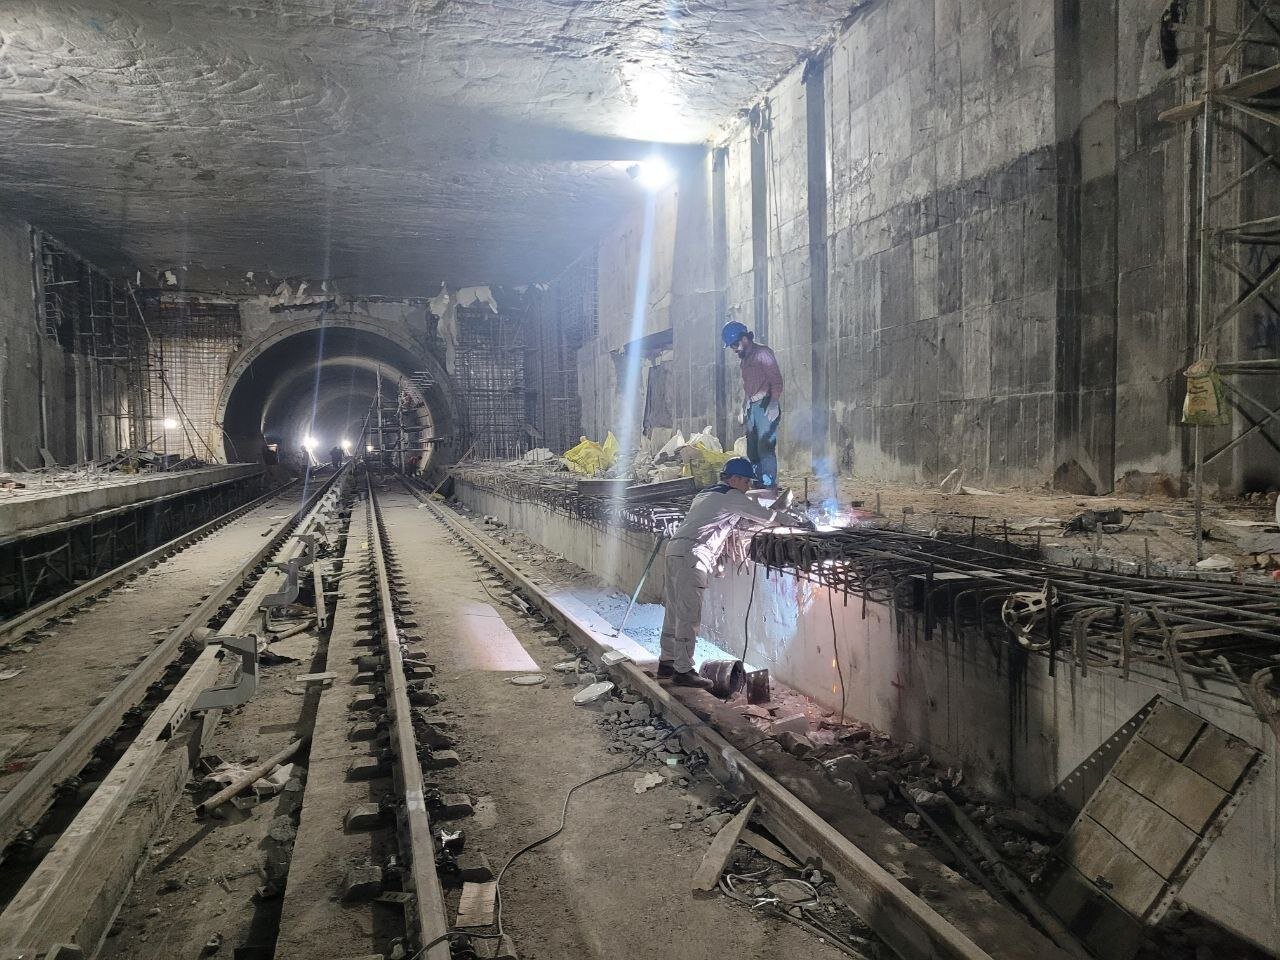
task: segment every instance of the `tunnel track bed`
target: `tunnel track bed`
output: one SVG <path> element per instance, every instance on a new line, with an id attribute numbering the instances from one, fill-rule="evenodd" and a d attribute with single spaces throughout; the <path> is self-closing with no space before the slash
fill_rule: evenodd
<path id="1" fill-rule="evenodd" d="M 0 914 L 0 957 L 33 956 L 58 944 L 75 943 L 87 956 L 97 950 L 130 885 L 136 868 L 163 825 L 189 776 L 190 768 L 223 712 L 215 708 L 193 715 L 191 709 L 198 697 L 229 670 L 228 648 L 212 642 L 193 659 L 163 702 L 152 711 L 127 749 Z M 336 506 L 344 472 L 329 478 L 241 568 L 242 576 L 230 578 L 157 647 L 99 707 L 128 692 L 145 689 L 144 671 L 165 668 L 189 633 L 209 620 L 236 591 L 245 575 L 261 573 L 217 631 L 219 639 L 243 635 L 260 617 L 260 606 L 286 579 L 276 567 L 303 553 L 306 536 L 318 530 Z M 63 741 L 58 759 L 49 756 L 29 772 L 23 802 L 32 805 L 54 779 L 50 772 L 54 763 L 70 764 L 72 756 L 97 744 L 85 721 Z M 12 791 L 3 798 L 12 810 L 20 809 L 19 798 Z M 104 715 L 97 709 L 91 717 L 104 722 Z M 276 564 L 265 564 L 274 553 Z"/>
<path id="2" fill-rule="evenodd" d="M 169 686 L 177 677 L 165 678 L 177 665 L 182 647 L 193 631 L 209 622 L 227 602 L 244 589 L 243 583 L 285 539 L 298 515 L 285 524 L 172 629 L 62 737 L 0 795 L 0 864 L 10 860 L 10 846 L 17 840 L 22 846 L 33 842 L 53 801 L 70 786 L 73 793 L 84 767 L 96 756 L 102 761 L 126 748 L 129 731 L 135 732 L 143 717 L 137 716 L 146 702 L 163 700 L 163 691 L 155 686 L 161 682 Z M 148 568 L 156 567 L 239 520 L 258 507 L 266 506 L 284 495 L 284 487 L 278 490 L 164 546 L 166 557 L 143 557 L 112 572 L 110 586 L 99 585 L 73 598 L 59 598 L 66 610 L 102 600 Z M 83 642 L 97 644 L 105 638 L 88 632 Z M 4 888 L 12 890 L 13 878 L 9 876 Z M 73 704 L 63 702 L 62 709 L 73 709 Z M 91 626 L 87 623 L 80 628 L 82 633 Z M 75 811 L 63 809 L 63 817 Z"/>
<path id="3" fill-rule="evenodd" d="M 760 819 L 795 853 L 820 857 L 825 869 L 834 875 L 850 906 L 903 958 L 966 958 L 970 960 L 1069 956 L 1019 916 L 1000 905 L 975 886 L 942 866 L 874 815 L 850 810 L 842 812 L 824 806 L 815 794 L 803 800 L 733 744 L 741 735 L 722 705 L 707 694 L 690 690 L 677 697 L 629 660 L 601 669 L 620 688 L 642 697 L 673 726 L 687 725 L 721 782 L 736 783 L 757 796 Z M 544 615 L 561 627 L 582 653 L 596 662 L 612 648 L 605 636 L 561 606 L 466 521 L 408 485 L 409 489 L 461 542 L 511 584 Z M 884 863 L 916 865 L 922 876 L 931 871 L 929 887 L 943 887 L 914 893 L 892 872 L 870 854 L 890 854 Z M 839 829 L 817 812 L 809 802 L 840 823 Z M 782 775 L 782 779 L 805 786 L 803 779 Z M 779 758 L 784 767 L 793 757 Z"/>
<path id="4" fill-rule="evenodd" d="M 105 596 L 136 574 L 173 556 L 281 495 L 297 482 L 292 480 L 199 526 L 53 598 L 0 622 L 0 650 L 14 642 L 16 638 L 68 613 L 73 613 L 87 601 Z"/>

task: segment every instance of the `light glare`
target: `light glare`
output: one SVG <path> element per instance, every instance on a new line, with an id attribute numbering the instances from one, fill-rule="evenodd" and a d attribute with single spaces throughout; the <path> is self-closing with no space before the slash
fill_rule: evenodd
<path id="1" fill-rule="evenodd" d="M 165 418 L 162 424 L 165 429 L 175 429 L 178 425 L 177 419 L 172 418 Z"/>
<path id="2" fill-rule="evenodd" d="M 658 155 L 654 155 L 638 163 L 639 170 L 636 177 L 638 183 L 647 190 L 652 191 L 660 190 L 675 179 L 675 171 L 665 159 Z"/>

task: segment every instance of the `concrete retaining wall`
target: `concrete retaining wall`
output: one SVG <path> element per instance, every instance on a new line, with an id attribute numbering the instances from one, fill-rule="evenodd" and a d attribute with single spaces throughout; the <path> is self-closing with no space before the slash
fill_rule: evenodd
<path id="1" fill-rule="evenodd" d="M 1038 797 L 1051 793 L 1159 692 L 1181 703 L 1176 684 L 1158 675 L 1127 680 L 1093 670 L 1084 678 L 1061 664 L 1053 677 L 1044 658 L 1019 656 L 1001 639 L 936 633 L 928 640 L 916 618 L 895 618 L 886 607 L 842 595 L 787 574 L 750 565 L 712 581 L 704 602 L 702 637 L 769 670 L 773 678 L 832 709 L 840 709 L 842 676 L 846 713 L 906 741 L 913 741 L 941 762 L 962 767 L 969 782 L 989 790 Z M 1275 766 L 1276 738 L 1250 711 L 1212 691 L 1194 693 L 1183 706 L 1266 751 L 1271 759 L 1223 834 L 1184 889 L 1184 900 L 1194 909 L 1272 951 L 1280 951 L 1280 777 Z M 456 492 L 469 507 L 496 518 L 625 592 L 632 590 L 654 541 L 629 532 L 604 531 L 535 503 L 518 503 L 461 482 Z M 656 564 L 643 600 L 660 600 L 660 564 Z"/>
<path id="2" fill-rule="evenodd" d="M 139 477 L 130 482 L 116 482 L 106 485 L 0 503 L 0 537 L 83 517 L 101 511 L 183 493 L 248 477 L 261 472 L 261 464 L 226 464 L 174 473 Z"/>

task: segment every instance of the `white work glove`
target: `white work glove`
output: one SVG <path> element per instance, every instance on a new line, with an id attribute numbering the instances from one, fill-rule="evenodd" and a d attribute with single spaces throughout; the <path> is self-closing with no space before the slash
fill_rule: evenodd
<path id="1" fill-rule="evenodd" d="M 746 422 L 749 410 L 749 406 L 744 404 L 740 409 L 738 417 L 739 424 L 745 424 Z"/>
<path id="2" fill-rule="evenodd" d="M 771 422 L 775 422 L 779 419 L 781 411 L 780 406 L 777 402 L 770 402 L 765 411 L 767 419 Z"/>

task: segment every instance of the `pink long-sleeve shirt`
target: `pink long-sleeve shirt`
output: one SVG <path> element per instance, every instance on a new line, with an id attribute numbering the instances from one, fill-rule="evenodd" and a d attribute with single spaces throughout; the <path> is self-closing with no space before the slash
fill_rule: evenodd
<path id="1" fill-rule="evenodd" d="M 741 371 L 745 396 L 749 402 L 756 402 L 768 396 L 771 402 L 780 403 L 783 390 L 782 375 L 775 355 L 769 347 L 762 344 L 753 344 L 749 352 L 741 360 Z"/>

